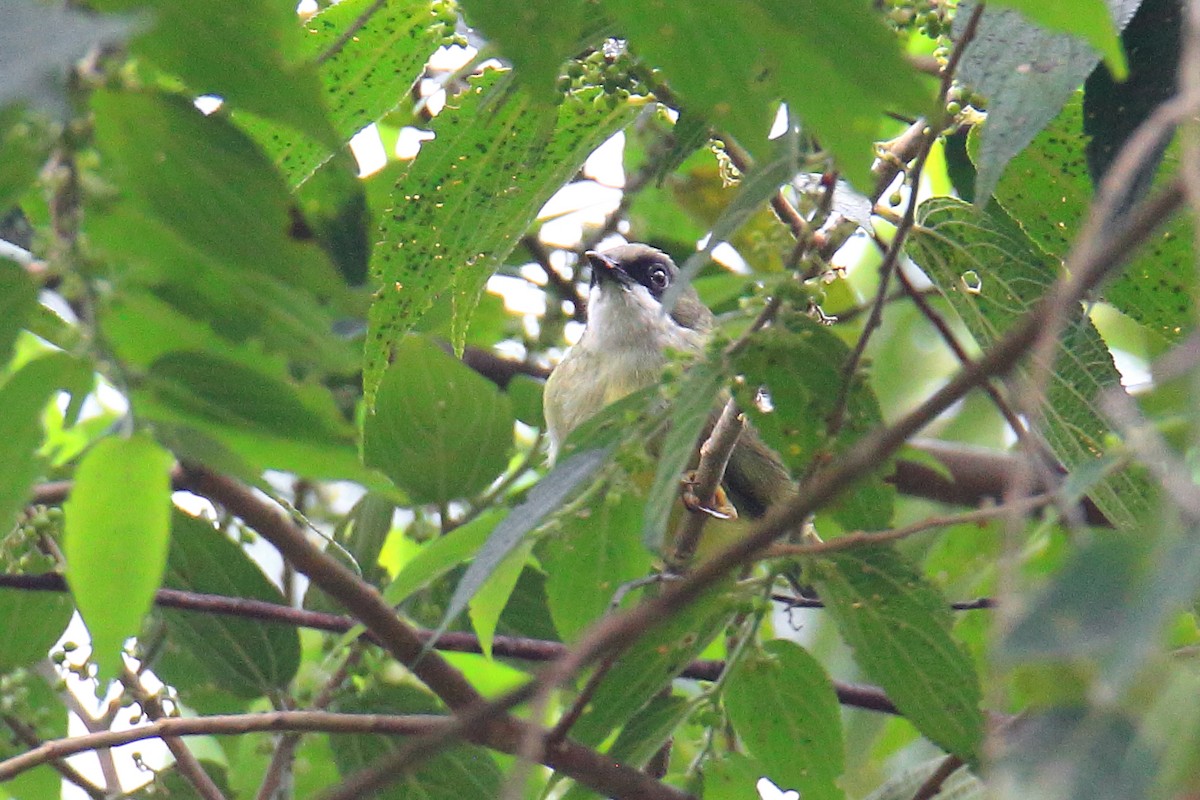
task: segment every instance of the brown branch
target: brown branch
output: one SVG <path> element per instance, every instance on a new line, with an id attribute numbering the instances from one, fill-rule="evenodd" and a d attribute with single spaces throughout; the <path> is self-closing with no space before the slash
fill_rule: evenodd
<path id="1" fill-rule="evenodd" d="M 585 321 L 587 317 L 587 298 L 580 293 L 574 280 L 568 279 L 558 272 L 551 263 L 550 255 L 546 247 L 535 235 L 528 234 L 521 238 L 521 243 L 547 276 L 547 281 L 558 291 L 560 295 L 571 303 L 573 308 L 572 319 L 579 322 Z"/>
<path id="2" fill-rule="evenodd" d="M 946 779 L 950 776 L 965 763 L 959 756 L 952 754 L 944 758 L 933 773 L 922 784 L 914 794 L 912 800 L 932 800 L 940 791 Z"/>
<path id="3" fill-rule="evenodd" d="M 670 560 L 673 571 L 680 574 L 687 569 L 695 554 L 712 506 L 725 475 L 725 471 L 744 426 L 744 420 L 732 397 L 726 403 L 711 433 L 700 447 L 700 456 L 693 483 L 688 490 L 697 505 L 689 508 L 680 525 L 680 529 L 676 536 Z"/>
<path id="4" fill-rule="evenodd" d="M 76 786 L 94 800 L 104 800 L 108 796 L 105 791 L 96 786 L 73 767 L 64 758 L 52 758 L 42 762 L 47 764 L 57 772 L 65 779 Z M 15 738 L 28 747 L 37 748 L 45 744 L 33 729 L 22 720 L 6 713 L 2 718 L 5 725 L 9 727 Z"/>

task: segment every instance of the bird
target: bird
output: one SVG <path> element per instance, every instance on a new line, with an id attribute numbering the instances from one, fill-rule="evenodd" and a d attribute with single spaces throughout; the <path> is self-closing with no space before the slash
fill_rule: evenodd
<path id="1" fill-rule="evenodd" d="M 570 433 L 611 403 L 660 381 L 672 351 L 696 358 L 701 355 L 715 325 L 714 316 L 690 284 L 682 289 L 669 312 L 662 301 L 679 276 L 679 270 L 668 254 L 645 243 L 628 243 L 599 252 L 590 250 L 584 255 L 593 270 L 588 295 L 588 316 L 584 331 L 550 375 L 544 390 L 544 408 L 552 463 Z M 754 518 L 762 515 L 767 508 L 794 493 L 796 487 L 781 460 L 765 443 L 749 423 L 738 438 L 726 469 L 724 487 L 737 512 Z M 704 433 L 710 431 L 728 397 L 727 393 L 713 410 Z"/>

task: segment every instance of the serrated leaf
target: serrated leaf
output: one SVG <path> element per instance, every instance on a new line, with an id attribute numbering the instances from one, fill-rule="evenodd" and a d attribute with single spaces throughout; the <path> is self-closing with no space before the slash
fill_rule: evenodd
<path id="1" fill-rule="evenodd" d="M 0 367 L 8 364 L 14 343 L 27 318 L 37 304 L 37 288 L 29 274 L 19 265 L 0 257 Z"/>
<path id="2" fill-rule="evenodd" d="M 478 287 L 512 251 L 540 208 L 579 168 L 594 149 L 633 118 L 641 105 L 627 101 L 609 107 L 600 90 L 590 89 L 570 94 L 559 107 L 535 105 L 524 93 L 509 93 L 496 103 L 492 93 L 504 79 L 506 73 L 491 71 L 472 82 L 431 125 L 436 138 L 423 146 L 418 157 L 400 178 L 393 194 L 393 207 L 386 210 L 381 220 L 379 243 L 374 250 L 371 269 L 380 289 L 371 308 L 365 358 L 364 391 L 370 408 L 394 346 L 435 301 L 455 303 L 456 314 L 471 313 Z M 460 319 L 454 326 L 460 333 L 467 327 Z"/>
<path id="3" fill-rule="evenodd" d="M 784 101 L 837 160 L 838 169 L 860 187 L 871 186 L 869 167 L 883 112 L 902 109 L 922 115 L 931 99 L 901 56 L 898 44 L 866 1 L 816 0 L 798 4 L 775 0 L 757 0 L 726 7 L 714 7 L 699 15 L 687 0 L 671 0 L 657 4 L 652 15 L 638 0 L 609 0 L 603 4 L 638 55 L 663 70 L 673 92 L 692 110 L 705 115 L 716 128 L 734 135 L 744 147 L 762 157 L 768 149 L 766 138 L 779 100 Z"/>
<path id="4" fill-rule="evenodd" d="M 993 205 L 981 214 L 963 202 L 949 198 L 935 198 L 920 204 L 917 229 L 907 242 L 908 253 L 940 289 L 981 347 L 991 346 L 1013 322 L 1030 309 L 1059 276 L 1059 262 L 1036 247 L 1020 227 Z M 1051 376 L 1042 410 L 1045 419 L 1044 434 L 1053 451 L 1069 471 L 1103 458 L 1111 428 L 1097 404 L 1103 391 L 1120 388 L 1120 377 L 1098 332 L 1080 308 L 1078 316 L 1069 323 L 1059 343 L 1056 368 Z M 1105 475 L 1088 493 L 1108 519 L 1120 528 L 1132 525 L 1150 505 L 1151 489 L 1146 478 L 1127 469 Z"/>
<path id="5" fill-rule="evenodd" d="M 466 607 L 468 602 L 502 561 L 521 543 L 526 535 L 540 525 L 547 516 L 557 509 L 608 462 L 611 451 L 607 449 L 579 451 L 562 461 L 530 490 L 525 501 L 515 508 L 494 528 L 457 585 L 447 607 L 446 613 L 430 641 L 431 644 Z"/>
<path id="6" fill-rule="evenodd" d="M 468 614 L 484 655 L 491 659 L 493 639 L 497 624 L 515 588 L 532 550 L 534 542 L 527 539 L 506 556 L 468 602 Z"/>
<path id="7" fill-rule="evenodd" d="M 367 13 L 367 18 L 348 41 L 319 64 L 318 71 L 330 123 L 341 144 L 408 98 L 410 88 L 419 77 L 426 62 L 438 47 L 449 43 L 454 27 L 453 5 L 443 0 L 399 0 L 371 9 L 375 0 L 344 0 L 322 10 L 305 21 L 304 51 L 313 60 L 330 51 L 349 27 Z M 270 153 L 293 187 L 306 182 L 333 151 L 332 146 L 298 134 L 295 129 L 261 118 L 239 113 L 235 118 Z"/>
<path id="8" fill-rule="evenodd" d="M 418 503 L 444 503 L 480 492 L 505 470 L 512 445 L 513 416 L 509 399 L 496 386 L 423 337 L 410 336 L 395 345 L 395 362 L 383 377 L 373 409 L 367 412 L 363 429 L 363 461 L 387 474 Z"/>
<path id="9" fill-rule="evenodd" d="M 572 738 L 586 745 L 597 746 L 626 722 L 675 678 L 725 627 L 732 617 L 735 599 L 730 593 L 728 583 L 714 587 L 695 601 L 643 635 L 619 656 L 602 680 L 586 709 L 570 732 Z"/>
<path id="10" fill-rule="evenodd" d="M 241 274 L 264 275 L 304 288 L 316 298 L 328 299 L 340 290 L 340 282 L 321 249 L 292 237 L 291 197 L 271 163 L 246 135 L 221 116 L 205 116 L 186 100 L 145 93 L 98 91 L 92 96 L 97 143 L 107 163 L 116 173 L 127 196 L 134 197 L 139 208 L 210 259 L 236 269 Z M 209 8 L 204 17 L 214 16 L 217 10 Z M 136 248 L 136 243 L 124 243 L 124 248 Z"/>
<path id="11" fill-rule="evenodd" d="M 65 576 L 91 637 L 93 661 L 99 665 L 101 677 L 111 677 L 119 671 L 124 640 L 138 633 L 143 615 L 149 610 L 164 575 L 170 532 L 171 484 L 169 472 L 174 458 L 144 433 L 125 439 L 113 437 L 102 440 L 83 457 L 76 471 L 71 497 L 64 505 L 65 527 L 63 550 L 66 561 Z"/>
<path id="12" fill-rule="evenodd" d="M 861 374 L 853 377 L 839 428 L 834 436 L 829 435 L 831 416 L 838 404 L 839 390 L 845 380 L 843 367 L 850 355 L 847 346 L 832 332 L 803 315 L 792 314 L 782 322 L 755 334 L 735 359 L 735 367 L 746 379 L 735 387 L 735 396 L 765 443 L 775 451 L 795 474 L 801 474 L 813 463 L 841 451 L 883 422 L 877 399 Z M 883 482 L 887 465 L 881 464 L 880 469 L 832 507 L 832 514 L 845 529 L 886 529 L 891 520 L 895 490 Z M 760 402 L 757 395 L 761 388 L 769 397 L 769 405 Z"/>
<path id="13" fill-rule="evenodd" d="M 624 584 L 648 575 L 652 565 L 651 555 L 640 543 L 638 536 L 644 498 L 625 488 L 603 486 L 596 491 L 585 506 L 562 516 L 539 550 L 539 558 L 547 576 L 546 591 L 555 627 L 565 642 L 575 641 L 583 630 L 609 612 L 616 591 Z"/>
<path id="14" fill-rule="evenodd" d="M 0 30 L 0 71 L 6 78 L 0 90 L 0 106 L 24 102 L 36 108 L 64 118 L 70 113 L 66 93 L 69 69 L 92 49 L 102 44 L 114 44 L 123 40 L 135 28 L 131 19 L 91 14 L 69 7 L 48 5 L 34 0 L 9 0 L 5 7 L 5 23 Z"/>
<path id="15" fill-rule="evenodd" d="M 981 689 L 970 654 L 950 634 L 952 622 L 945 598 L 921 576 L 920 570 L 888 545 L 850 550 L 810 561 L 811 575 L 844 640 L 852 647 L 856 661 L 870 680 L 881 685 L 905 717 L 929 740 L 972 763 L 980 757 L 984 720 L 980 707 Z"/>
<path id="16" fill-rule="evenodd" d="M 766 769 L 766 774 L 779 786 L 797 790 L 807 800 L 844 797 L 836 782 L 844 768 L 844 759 L 840 707 L 832 684 L 819 662 L 797 644 L 784 640 L 772 640 L 759 650 L 745 654 L 729 676 L 724 695 L 724 703 L 734 727 L 750 752 Z"/>
<path id="17" fill-rule="evenodd" d="M 217 95 L 232 109 L 244 109 L 287 124 L 320 141 L 332 143 L 336 140 L 325 115 L 315 66 L 305 60 L 304 35 L 294 8 L 285 3 L 262 2 L 246 3 L 241 0 L 209 0 L 202 15 L 189 6 L 170 0 L 140 0 L 139 5 L 152 7 L 154 26 L 130 45 L 132 51 L 183 80 L 196 95 Z M 100 0 L 96 5 L 131 5 L 127 0 Z"/>
<path id="18" fill-rule="evenodd" d="M 994 192 L 998 202 L 1045 252 L 1064 260 L 1074 240 L 1085 224 L 1093 191 L 1084 154 L 1088 144 L 1080 102 L 1076 96 L 1011 164 Z M 1190 219 L 1180 214 L 1163 226 L 1104 290 L 1104 295 L 1116 308 L 1172 342 L 1193 326 L 1192 287 L 1195 281 L 1190 265 L 1194 263 Z M 1172 172 L 1177 159 L 1169 157 L 1168 173 Z"/>
<path id="19" fill-rule="evenodd" d="M 34 592 L 18 589 L 0 588 L 0 640 L 5 644 L 0 650 L 0 671 L 8 672 L 46 658 L 51 648 L 63 634 L 74 612 L 74 605 L 69 596 L 51 592 Z"/>
<path id="20" fill-rule="evenodd" d="M 422 760 L 374 795 L 383 800 L 461 800 L 465 798 L 493 798 L 501 795 L 502 775 L 495 761 L 484 748 L 468 745 L 461 745 L 452 749 L 442 750 Z M 413 686 L 397 685 L 376 685 L 361 693 L 339 699 L 335 710 L 352 713 L 377 714 L 424 714 L 437 713 L 442 710 L 433 696 Z M 389 736 L 362 734 L 331 736 L 333 755 L 339 771 L 343 777 L 370 766 L 379 758 L 400 746 L 403 740 Z"/>
<path id="21" fill-rule="evenodd" d="M 964 52 L 957 77 L 988 98 L 988 124 L 980 154 L 976 186 L 976 202 L 986 203 L 1010 160 L 1030 143 L 1039 131 L 1053 119 L 1099 61 L 1096 51 L 1083 40 L 1068 34 L 1050 32 L 1029 22 L 1017 10 L 989 7 L 983 14 L 975 36 Z M 1141 0 L 1108 0 L 1111 17 L 1120 29 L 1128 23 Z M 973 9 L 973 2 L 963 2 L 955 15 L 955 38 L 959 37 Z"/>
<path id="22" fill-rule="evenodd" d="M 86 364 L 63 353 L 54 353 L 30 361 L 0 385 L 0 462 L 0 529 L 7 530 L 14 522 L 18 513 L 25 504 L 29 488 L 43 467 L 36 454 L 43 438 L 42 412 L 58 389 L 70 389 L 82 398 L 88 392 L 94 376 Z"/>
<path id="23" fill-rule="evenodd" d="M 239 698 L 256 698 L 285 688 L 296 674 L 300 660 L 300 643 L 297 628 L 241 617 L 217 615 L 162 608 L 161 613 L 166 623 L 170 647 L 185 647 L 203 667 L 215 685 Z M 225 534 L 206 521 L 175 511 L 172 517 L 172 537 L 164 583 L 164 587 L 191 592 L 264 601 L 286 606 L 287 601 L 242 548 Z M 162 673 L 165 680 L 172 680 L 169 668 Z"/>
<path id="24" fill-rule="evenodd" d="M 698 437 L 712 414 L 718 396 L 725 383 L 726 375 L 708 363 L 700 363 L 688 369 L 676 387 L 669 413 L 671 424 L 663 439 L 661 451 L 658 457 L 654 480 L 644 506 L 642 540 L 646 549 L 652 552 L 661 552 L 669 515 L 679 498 L 680 479 L 687 465 L 696 458 Z"/>

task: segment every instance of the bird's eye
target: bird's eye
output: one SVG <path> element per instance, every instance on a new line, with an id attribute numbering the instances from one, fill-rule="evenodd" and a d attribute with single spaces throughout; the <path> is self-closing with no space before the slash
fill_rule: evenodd
<path id="1" fill-rule="evenodd" d="M 648 275 L 650 283 L 654 290 L 661 291 L 667 287 L 669 281 L 669 277 L 666 268 L 661 267 L 655 267 L 650 270 Z"/>

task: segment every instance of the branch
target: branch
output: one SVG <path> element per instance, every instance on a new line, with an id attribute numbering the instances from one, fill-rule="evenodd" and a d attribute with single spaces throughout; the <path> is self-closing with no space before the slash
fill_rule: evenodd
<path id="1" fill-rule="evenodd" d="M 679 532 L 676 536 L 671 559 L 672 568 L 677 572 L 684 571 L 693 559 L 716 496 L 723 480 L 727 466 L 744 426 L 744 420 L 739 412 L 735 401 L 731 397 L 726 403 L 711 433 L 700 447 L 700 456 L 693 485 L 687 490 L 694 499 L 696 508 L 688 504 L 688 512 L 683 518 Z"/>
<path id="2" fill-rule="evenodd" d="M 64 759 L 58 758 L 49 758 L 46 762 L 65 779 L 79 788 L 93 800 L 104 800 L 108 795 L 79 772 Z M 28 747 L 35 748 L 42 746 L 43 742 L 37 734 L 35 730 L 20 719 L 11 715 L 5 714 L 2 718 L 5 725 L 10 728 L 15 738 Z"/>

